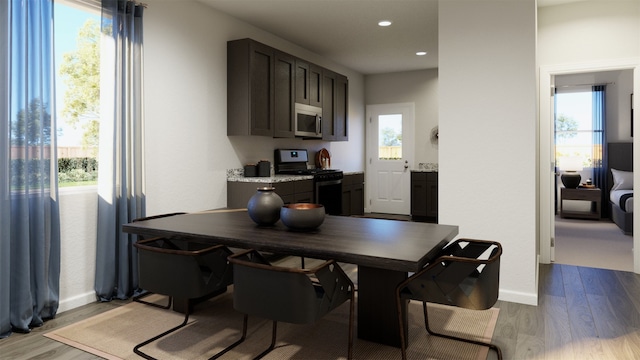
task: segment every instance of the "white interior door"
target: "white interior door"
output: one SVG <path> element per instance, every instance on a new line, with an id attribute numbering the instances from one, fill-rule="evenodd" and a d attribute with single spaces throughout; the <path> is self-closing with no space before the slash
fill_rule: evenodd
<path id="1" fill-rule="evenodd" d="M 410 170 L 413 166 L 414 146 L 414 103 L 399 104 L 368 105 L 366 109 L 367 117 L 367 135 L 366 190 L 368 200 L 365 205 L 367 212 L 410 215 Z"/>

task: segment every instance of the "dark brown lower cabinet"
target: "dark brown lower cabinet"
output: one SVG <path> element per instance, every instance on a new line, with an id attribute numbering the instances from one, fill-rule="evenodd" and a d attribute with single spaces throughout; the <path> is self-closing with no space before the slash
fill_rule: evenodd
<path id="1" fill-rule="evenodd" d="M 411 172 L 411 212 L 412 220 L 419 221 L 433 222 L 438 223 L 438 172 Z"/>
<path id="2" fill-rule="evenodd" d="M 359 174 L 353 174 L 345 175 L 342 181 L 342 215 L 346 216 L 357 215 L 364 215 L 364 174 L 357 173 Z"/>
<path id="3" fill-rule="evenodd" d="M 297 203 L 309 203 L 313 202 L 313 180 L 300 180 L 296 181 L 292 181 L 271 183 L 241 182 L 227 181 L 227 208 L 246 208 L 249 200 L 256 192 L 258 187 L 274 187 L 276 192 L 283 200 L 284 204 Z"/>

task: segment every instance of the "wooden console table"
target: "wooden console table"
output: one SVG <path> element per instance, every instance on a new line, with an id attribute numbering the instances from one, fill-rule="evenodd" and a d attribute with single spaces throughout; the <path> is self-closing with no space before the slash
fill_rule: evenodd
<path id="1" fill-rule="evenodd" d="M 573 189 L 567 188 L 561 188 L 560 207 L 561 218 L 571 218 L 592 219 L 599 220 L 601 217 L 601 190 L 597 188 L 577 188 Z M 579 200 L 591 202 L 591 206 L 590 211 L 568 211 L 564 209 L 564 200 Z"/>

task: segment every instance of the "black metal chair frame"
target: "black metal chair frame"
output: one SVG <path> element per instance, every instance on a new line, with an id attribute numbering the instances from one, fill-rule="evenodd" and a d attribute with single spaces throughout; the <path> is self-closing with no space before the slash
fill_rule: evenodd
<path id="1" fill-rule="evenodd" d="M 132 297 L 132 301 L 133 301 L 160 308 L 163 309 L 169 309 L 172 305 L 173 297 L 168 296 L 168 302 L 165 306 L 157 303 L 147 301 L 142 299 L 154 293 L 141 288 L 142 292 Z M 176 215 L 181 215 L 186 213 L 184 212 L 176 212 L 174 213 L 170 213 L 133 219 L 132 222 L 136 222 L 146 220 L 168 217 Z"/>
<path id="2" fill-rule="evenodd" d="M 397 286 L 396 291 L 396 299 L 400 333 L 402 359 L 406 360 L 406 338 L 401 303 L 410 300 L 417 300 L 422 302 L 426 330 L 431 335 L 488 347 L 497 353 L 498 359 L 502 359 L 502 351 L 497 345 L 487 342 L 478 341 L 435 332 L 429 327 L 427 308 L 427 302 L 440 303 L 446 305 L 470 308 L 477 310 L 485 310 L 494 305 L 497 299 L 499 264 L 499 260 L 502 253 L 502 246 L 499 242 L 471 239 L 458 239 L 445 247 L 437 257 L 420 271 L 414 274 Z M 463 278 L 482 276 L 478 268 L 490 266 L 497 266 L 494 270 L 496 278 L 495 289 L 492 289 L 493 294 L 482 302 L 474 304 L 467 303 L 463 304 L 456 303 L 456 299 L 442 293 L 435 295 L 431 294 L 423 288 L 420 295 L 407 290 L 407 286 L 423 277 L 432 275 L 431 272 L 457 265 L 465 268 L 453 275 L 463 282 Z M 476 258 L 490 248 L 494 248 L 487 259 Z M 461 244 L 465 243 L 470 247 L 466 254 Z M 437 274 L 430 279 L 423 280 L 428 282 L 435 278 Z"/>
<path id="3" fill-rule="evenodd" d="M 212 256 L 220 252 L 218 256 L 224 259 L 225 263 L 224 269 L 217 282 L 203 287 L 202 289 L 197 290 L 199 296 L 203 296 L 209 291 L 213 291 L 224 288 L 232 283 L 232 267 L 226 260 L 226 258 L 233 253 L 224 245 L 206 245 L 198 242 L 181 239 L 150 238 L 139 241 L 133 244 L 139 250 L 139 255 L 144 252 L 183 257 L 189 257 L 194 259 L 194 266 L 202 270 L 203 264 L 199 263 L 198 257 Z M 186 310 L 184 319 L 182 323 L 162 333 L 140 343 L 136 345 L 133 350 L 137 355 L 150 360 L 155 358 L 141 351 L 141 348 L 187 325 L 189 319 L 190 311 Z M 186 250 L 176 246 L 171 242 L 181 241 L 186 244 L 197 244 L 208 247 L 193 250 Z M 174 248 L 167 248 L 152 246 L 150 244 L 159 241 L 167 242 Z M 197 291 L 192 289 L 186 289 L 190 286 L 189 279 L 185 279 L 182 291 Z M 147 304 L 162 307 L 145 301 L 137 301 Z M 171 264 L 166 264 L 167 268 L 171 268 Z M 174 294 L 165 294 L 172 298 Z M 158 292 L 162 295 L 163 291 Z M 212 273 L 209 277 L 211 280 Z M 204 281 L 203 278 L 198 280 Z"/>
<path id="4" fill-rule="evenodd" d="M 258 252 L 254 250 L 247 250 L 230 256 L 227 260 L 234 265 L 234 274 L 238 273 L 238 266 L 284 274 L 309 278 L 308 286 L 314 289 L 320 289 L 323 293 L 323 298 L 331 302 L 328 306 L 325 313 L 329 312 L 346 301 L 350 300 L 348 352 L 348 358 L 352 359 L 354 311 L 355 293 L 353 283 L 339 265 L 334 260 L 329 260 L 311 269 L 281 267 L 272 265 Z M 272 337 L 270 346 L 253 359 L 261 359 L 275 348 L 277 333 L 277 322 L 287 320 L 272 319 Z M 244 313 L 243 331 L 240 339 L 213 358 L 217 358 L 245 340 L 247 331 L 248 319 L 249 314 Z M 237 284 L 237 277 L 234 286 L 234 308 L 236 303 L 235 293 L 242 284 Z M 348 291 L 348 296 L 345 300 L 339 297 Z M 299 322 L 306 323 L 306 319 Z"/>

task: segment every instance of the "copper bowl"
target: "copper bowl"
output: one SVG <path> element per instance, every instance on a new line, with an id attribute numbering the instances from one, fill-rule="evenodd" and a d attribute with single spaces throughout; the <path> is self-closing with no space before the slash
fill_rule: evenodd
<path id="1" fill-rule="evenodd" d="M 323 205 L 310 203 L 295 203 L 285 205 L 281 208 L 280 219 L 285 226 L 292 230 L 301 231 L 309 231 L 317 228 L 323 223 L 325 216 L 325 209 Z"/>

